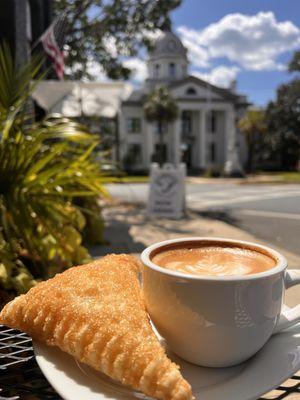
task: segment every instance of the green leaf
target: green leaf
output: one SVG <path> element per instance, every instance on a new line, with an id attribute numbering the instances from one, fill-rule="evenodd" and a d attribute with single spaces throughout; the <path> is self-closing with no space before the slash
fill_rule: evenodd
<path id="1" fill-rule="evenodd" d="M 39 70 L 40 58 L 33 59 L 21 69 L 15 69 L 12 57 L 6 45 L 0 45 L 0 284 L 2 288 L 14 290 L 16 294 L 24 292 L 37 283 L 37 279 L 49 277 L 54 271 L 58 272 L 75 264 L 85 262 L 89 257 L 88 251 L 82 246 L 82 234 L 86 224 L 86 217 L 81 210 L 85 205 L 87 197 L 93 199 L 108 196 L 103 184 L 108 177 L 101 172 L 101 165 L 95 161 L 95 149 L 99 142 L 99 138 L 89 133 L 84 126 L 66 118 L 57 118 L 49 117 L 42 121 L 33 121 L 27 106 L 30 99 L 30 94 L 41 77 Z M 95 219 L 99 220 L 101 210 L 98 205 L 90 209 Z"/>

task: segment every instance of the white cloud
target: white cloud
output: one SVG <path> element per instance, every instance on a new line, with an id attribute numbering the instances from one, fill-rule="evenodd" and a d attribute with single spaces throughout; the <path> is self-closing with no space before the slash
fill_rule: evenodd
<path id="1" fill-rule="evenodd" d="M 146 62 L 139 58 L 135 57 L 134 57 L 123 62 L 124 66 L 131 69 L 132 71 L 132 80 L 137 81 L 139 82 L 144 81 L 147 76 L 147 69 Z"/>
<path id="2" fill-rule="evenodd" d="M 148 30 L 142 30 L 141 33 L 137 33 L 137 35 L 136 37 L 141 40 L 143 36 L 146 36 L 149 40 L 153 40 L 153 41 L 157 39 L 162 33 L 163 32 L 159 29 L 153 29 L 152 31 Z"/>
<path id="3" fill-rule="evenodd" d="M 300 29 L 290 21 L 279 22 L 273 12 L 261 12 L 251 16 L 238 13 L 226 15 L 218 21 L 201 30 L 197 30 L 184 26 L 178 28 L 179 34 L 188 51 L 188 55 L 191 65 L 192 74 L 200 77 L 218 86 L 227 87 L 241 70 L 282 70 L 287 67 L 278 61 L 280 55 L 297 48 L 300 46 Z M 145 61 L 137 57 L 127 58 L 123 65 L 133 70 L 131 79 L 136 82 L 142 82 L 147 76 L 147 69 Z M 101 66 L 96 61 L 90 60 L 87 70 L 99 81 L 108 80 Z M 113 38 L 106 38 L 105 43 L 107 50 L 116 56 L 118 52 Z M 149 34 L 153 40 L 161 33 L 158 29 Z M 224 66 L 224 57 L 227 61 Z M 216 67 L 217 63 L 222 64 Z"/>
<path id="4" fill-rule="evenodd" d="M 209 59 L 209 53 L 206 48 L 195 41 L 195 31 L 186 27 L 182 26 L 178 28 L 178 30 L 181 36 L 181 39 L 184 45 L 188 50 L 188 56 L 189 60 L 193 66 L 198 67 L 203 67 L 205 68 L 210 66 Z"/>
<path id="5" fill-rule="evenodd" d="M 227 66 L 221 65 L 206 73 L 202 73 L 198 71 L 192 71 L 192 73 L 191 74 L 220 87 L 228 88 L 232 82 L 232 81 L 236 79 L 237 75 L 240 70 L 240 68 L 236 66 Z"/>
<path id="6" fill-rule="evenodd" d="M 87 63 L 87 72 L 92 76 L 95 81 L 107 81 L 109 80 L 106 75 L 102 67 L 99 63 L 94 60 L 90 59 Z M 82 69 L 82 65 L 80 63 L 76 63 L 71 67 L 73 68 L 67 67 L 66 68 L 66 72 L 69 73 L 74 73 L 79 71 Z M 85 77 L 81 80 L 86 81 Z"/>
<path id="7" fill-rule="evenodd" d="M 90 60 L 87 64 L 87 71 L 95 80 L 96 81 L 108 81 L 108 79 L 101 65 L 102 64 L 100 64 L 94 60 Z"/>
<path id="8" fill-rule="evenodd" d="M 116 44 L 116 39 L 112 36 L 107 36 L 103 38 L 103 44 L 107 52 L 113 57 L 117 57 L 119 53 L 119 51 Z"/>
<path id="9" fill-rule="evenodd" d="M 191 60 L 194 66 L 208 66 L 211 59 L 224 57 L 233 62 L 248 70 L 265 70 L 284 69 L 285 66 L 277 62 L 277 58 L 283 53 L 297 48 L 300 44 L 300 29 L 290 21 L 278 22 L 273 12 L 261 12 L 252 16 L 237 13 L 227 15 L 215 23 L 211 24 L 202 30 L 198 31 L 184 26 L 179 27 L 178 31 L 184 43 L 191 53 Z"/>

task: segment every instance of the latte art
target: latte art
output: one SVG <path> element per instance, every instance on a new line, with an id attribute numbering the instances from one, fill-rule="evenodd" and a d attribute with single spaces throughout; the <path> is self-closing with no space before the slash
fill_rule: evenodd
<path id="1" fill-rule="evenodd" d="M 167 269 L 184 273 L 195 275 L 222 276 L 234 276 L 247 275 L 261 272 L 273 268 L 276 263 L 271 257 L 253 250 L 240 248 L 207 246 L 196 248 L 191 248 L 177 249 L 165 251 L 157 254 L 153 257 L 152 261 L 158 265 Z"/>
<path id="2" fill-rule="evenodd" d="M 247 266 L 232 262 L 232 263 L 226 265 L 214 264 L 207 263 L 207 262 L 203 260 L 193 264 L 189 265 L 184 262 L 178 262 L 178 261 L 167 263 L 164 267 L 168 269 L 183 272 L 194 274 L 205 275 L 225 276 L 228 275 L 243 275 L 251 273 L 251 267 Z"/>

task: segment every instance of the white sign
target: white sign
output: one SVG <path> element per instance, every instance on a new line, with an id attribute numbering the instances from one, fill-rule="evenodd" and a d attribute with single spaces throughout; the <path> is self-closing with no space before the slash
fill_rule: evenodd
<path id="1" fill-rule="evenodd" d="M 147 214 L 153 216 L 157 216 L 171 218 L 181 218 L 185 207 L 185 184 L 186 168 L 185 164 L 180 164 L 180 166 L 176 167 L 170 164 L 166 164 L 161 168 L 156 164 L 152 164 L 150 172 L 150 189 L 147 210 Z"/>

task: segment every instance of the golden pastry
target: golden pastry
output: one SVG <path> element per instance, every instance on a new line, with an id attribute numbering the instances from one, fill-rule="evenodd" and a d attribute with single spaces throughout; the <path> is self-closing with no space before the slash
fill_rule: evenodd
<path id="1" fill-rule="evenodd" d="M 169 360 L 152 329 L 146 311 L 137 275 L 138 269 L 137 261 L 130 255 L 109 255 L 100 260 L 84 265 L 72 268 L 47 281 L 40 283 L 26 294 L 18 297 L 6 305 L 0 314 L 0 323 L 26 332 L 35 339 L 50 345 L 56 346 L 92 367 L 133 388 L 158 399 L 184 400 L 193 398 L 190 386 L 181 375 L 178 366 Z"/>

